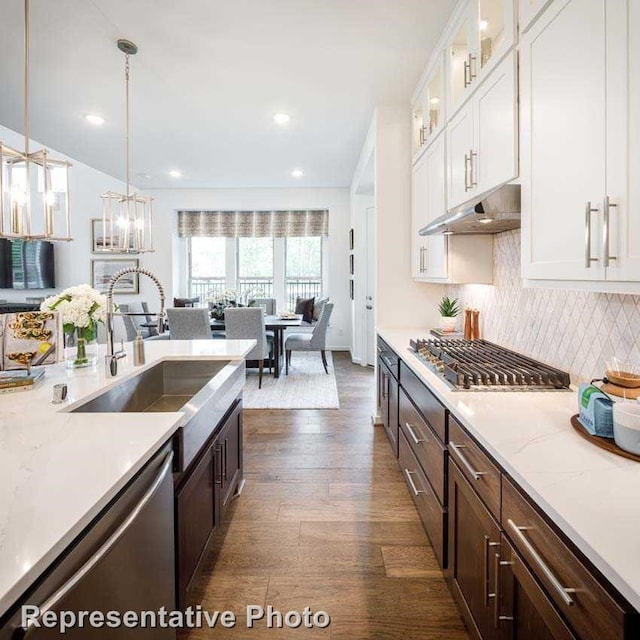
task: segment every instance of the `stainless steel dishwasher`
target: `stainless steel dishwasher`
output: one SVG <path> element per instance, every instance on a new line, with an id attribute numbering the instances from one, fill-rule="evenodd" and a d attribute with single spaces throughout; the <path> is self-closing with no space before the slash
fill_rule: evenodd
<path id="1" fill-rule="evenodd" d="M 8 622 L 0 629 L 0 640 L 24 638 L 42 640 L 65 637 L 74 640 L 90 640 L 100 638 L 124 640 L 132 639 L 175 640 L 175 629 L 125 626 L 93 628 L 87 618 L 82 627 L 68 628 L 62 636 L 59 627 L 44 628 L 42 615 L 46 612 L 79 612 L 83 611 L 114 612 L 157 612 L 164 608 L 168 613 L 175 607 L 174 517 L 172 466 L 173 455 L 171 447 L 167 445 L 76 540 L 65 554 L 48 571 L 41 580 L 13 609 Z M 23 626 L 23 605 L 38 606 L 40 617 Z"/>

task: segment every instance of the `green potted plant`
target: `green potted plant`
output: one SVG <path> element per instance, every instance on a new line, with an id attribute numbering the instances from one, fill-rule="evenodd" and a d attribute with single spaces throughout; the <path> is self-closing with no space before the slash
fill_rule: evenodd
<path id="1" fill-rule="evenodd" d="M 457 317 L 459 313 L 458 300 L 453 298 L 453 300 L 448 297 L 443 297 L 439 305 L 440 319 L 440 330 L 447 332 L 452 332 L 456 331 Z"/>

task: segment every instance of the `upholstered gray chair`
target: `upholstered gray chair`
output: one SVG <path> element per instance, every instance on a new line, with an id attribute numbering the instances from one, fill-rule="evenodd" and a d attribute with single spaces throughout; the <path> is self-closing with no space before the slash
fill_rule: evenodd
<path id="1" fill-rule="evenodd" d="M 265 315 L 276 315 L 276 298 L 255 298 L 250 301 L 250 306 L 264 307 L 265 311 Z"/>
<path id="2" fill-rule="evenodd" d="M 208 310 L 203 308 L 167 308 L 167 316 L 169 327 L 170 339 L 175 340 L 204 339 L 212 339 L 212 335 L 211 330 Z"/>
<path id="3" fill-rule="evenodd" d="M 330 302 L 326 302 L 323 307 L 322 311 L 312 333 L 294 333 L 286 337 L 284 348 L 285 349 L 286 374 L 288 374 L 292 351 L 320 351 L 323 365 L 326 373 L 328 374 L 328 369 L 326 357 L 326 335 L 330 317 L 333 310 L 334 304 Z"/>
<path id="4" fill-rule="evenodd" d="M 139 330 L 143 338 L 159 335 L 155 327 L 142 327 L 142 323 L 151 323 L 158 319 L 149 314 L 148 303 L 144 302 L 126 303 L 118 304 L 118 311 L 124 313 L 131 313 L 136 315 L 123 315 L 122 318 L 126 333 L 127 341 L 133 341 Z"/>
<path id="5" fill-rule="evenodd" d="M 245 360 L 258 360 L 259 378 L 259 387 L 261 389 L 264 364 L 265 358 L 271 363 L 270 357 L 272 344 L 267 338 L 265 329 L 264 312 L 263 307 L 227 307 L 225 311 L 225 328 L 227 339 L 255 339 L 258 344 L 246 355 Z"/>

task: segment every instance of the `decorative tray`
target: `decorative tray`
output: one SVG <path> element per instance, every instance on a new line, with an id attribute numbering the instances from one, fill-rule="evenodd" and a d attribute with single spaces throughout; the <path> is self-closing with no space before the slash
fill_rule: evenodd
<path id="1" fill-rule="evenodd" d="M 578 414 L 571 416 L 570 422 L 579 435 L 593 444 L 598 447 L 622 457 L 640 462 L 640 456 L 633 454 L 622 449 L 617 445 L 613 439 L 596 436 L 591 435 L 580 422 L 578 419 Z"/>

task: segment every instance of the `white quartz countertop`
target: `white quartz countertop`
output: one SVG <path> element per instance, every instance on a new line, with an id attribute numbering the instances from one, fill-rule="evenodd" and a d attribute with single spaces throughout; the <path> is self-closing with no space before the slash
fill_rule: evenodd
<path id="1" fill-rule="evenodd" d="M 95 369 L 67 370 L 64 363 L 46 367 L 46 373 L 31 390 L 0 394 L 0 615 L 6 612 L 43 571 L 113 498 L 175 432 L 181 426 L 184 416 L 183 412 L 143 414 L 138 413 L 100 414 L 67 413 L 68 405 L 98 393 L 163 360 L 190 358 L 204 360 L 242 360 L 255 344 L 253 340 L 209 340 L 177 341 L 146 341 L 146 365 L 136 368 L 132 366 L 131 342 L 126 346 L 129 356 L 119 362 L 118 377 L 106 379 L 102 357 Z M 53 384 L 62 382 L 68 384 L 68 402 L 56 406 L 51 403 Z"/>
<path id="2" fill-rule="evenodd" d="M 570 424 L 570 417 L 578 412 L 577 392 L 470 392 L 454 391 L 409 349 L 409 339 L 429 337 L 426 329 L 378 329 L 378 333 L 437 396 L 440 400 L 632 605 L 640 611 L 640 464 L 600 449 L 580 437 Z"/>

